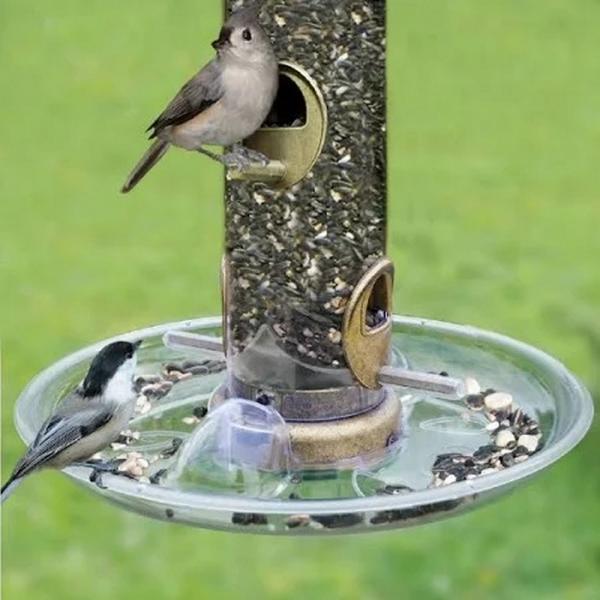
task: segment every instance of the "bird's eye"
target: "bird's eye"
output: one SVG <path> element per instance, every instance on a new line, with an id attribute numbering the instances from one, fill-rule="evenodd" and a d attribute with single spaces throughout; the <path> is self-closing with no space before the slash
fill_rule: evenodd
<path id="1" fill-rule="evenodd" d="M 252 37 L 251 31 L 248 29 L 244 29 L 242 33 L 242 36 L 245 41 L 251 41 Z"/>

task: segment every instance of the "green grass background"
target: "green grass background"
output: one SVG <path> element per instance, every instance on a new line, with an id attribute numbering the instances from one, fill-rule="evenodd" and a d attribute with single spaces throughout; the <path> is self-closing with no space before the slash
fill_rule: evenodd
<path id="1" fill-rule="evenodd" d="M 560 358 L 598 394 L 600 387 L 600 2 L 596 0 L 389 0 L 390 252 L 397 264 L 396 306 L 400 312 L 493 328 L 539 346 Z M 219 20 L 218 0 L 2 0 L 0 6 L 0 237 L 3 422 L 2 465 L 6 473 L 23 449 L 12 424 L 13 404 L 20 390 L 35 373 L 65 354 L 101 338 L 151 324 L 218 312 L 218 266 L 222 243 L 222 196 L 220 167 L 192 153 L 172 152 L 131 197 L 117 194 L 124 177 L 145 146 L 143 129 L 185 78 L 208 59 Z M 362 537 L 319 539 L 273 539 L 230 535 L 156 523 L 114 508 L 53 472 L 30 479 L 3 511 L 2 587 L 6 600 L 142 598 L 308 598 L 351 599 L 408 598 L 598 598 L 600 593 L 600 432 L 597 425 L 578 449 L 526 488 L 471 515 L 413 530 Z"/>

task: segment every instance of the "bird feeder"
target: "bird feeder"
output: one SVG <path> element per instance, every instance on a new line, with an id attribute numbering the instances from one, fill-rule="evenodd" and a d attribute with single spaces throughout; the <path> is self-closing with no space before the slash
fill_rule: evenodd
<path id="1" fill-rule="evenodd" d="M 562 365 L 538 350 L 496 334 L 439 322 L 393 316 L 394 265 L 387 254 L 386 115 L 386 3 L 382 0 L 266 0 L 261 18 L 281 60 L 279 93 L 266 123 L 244 144 L 268 156 L 270 162 L 229 174 L 225 184 L 225 249 L 221 267 L 223 298 L 222 317 L 166 324 L 119 337 L 145 340 L 140 355 L 138 412 L 120 447 L 106 450 L 107 458 L 130 454 L 130 463 L 141 457 L 143 477 L 105 476 L 106 490 L 94 487 L 85 468 L 69 468 L 67 473 L 121 505 L 153 517 L 207 527 L 263 533 L 322 534 L 332 531 L 371 531 L 410 525 L 459 513 L 512 488 L 561 457 L 583 437 L 592 419 L 590 395 Z M 64 359 L 36 378 L 20 397 L 16 424 L 23 438 L 29 442 L 57 399 L 75 384 L 99 344 Z M 226 11 L 245 5 L 238 0 L 225 3 Z"/>
<path id="2" fill-rule="evenodd" d="M 267 166 L 236 175 L 226 183 L 226 252 L 223 260 L 224 316 L 229 375 L 224 397 L 266 398 L 290 424 L 293 448 L 307 462 L 327 464 L 384 450 L 389 439 L 398 438 L 399 403 L 387 397 L 385 388 L 378 383 L 378 372 L 390 359 L 393 265 L 386 256 L 385 3 L 328 0 L 319 4 L 295 1 L 264 6 L 265 26 L 271 34 L 276 54 L 286 59 L 281 65 L 279 92 L 266 124 L 245 143 L 272 159 Z M 237 9 L 241 3 L 233 1 L 227 9 Z"/>

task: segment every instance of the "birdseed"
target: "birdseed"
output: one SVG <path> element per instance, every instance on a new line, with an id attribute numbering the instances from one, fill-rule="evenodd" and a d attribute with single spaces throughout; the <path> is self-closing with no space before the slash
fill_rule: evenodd
<path id="1" fill-rule="evenodd" d="M 183 439 L 179 438 L 173 438 L 172 443 L 171 441 L 171 446 L 163 450 L 160 454 L 160 458 L 168 458 L 173 456 L 176 454 L 183 443 Z"/>
<path id="2" fill-rule="evenodd" d="M 150 483 L 155 485 L 160 484 L 161 480 L 165 477 L 167 473 L 167 469 L 164 468 L 157 471 L 151 475 L 149 479 Z"/>
<path id="3" fill-rule="evenodd" d="M 496 445 L 500 447 L 507 447 L 510 443 L 515 441 L 515 436 L 510 430 L 506 429 L 501 429 L 498 433 L 496 437 Z"/>
<path id="4" fill-rule="evenodd" d="M 481 393 L 481 387 L 478 381 L 472 377 L 467 377 L 464 381 L 466 393 L 468 395 L 477 395 Z"/>
<path id="5" fill-rule="evenodd" d="M 510 408 L 512 404 L 513 400 L 512 396 L 509 394 L 500 392 L 496 392 L 485 396 L 485 400 L 484 400 L 486 408 L 491 411 L 504 411 Z"/>
<path id="6" fill-rule="evenodd" d="M 439 454 L 431 467 L 433 487 L 445 486 L 460 481 L 473 480 L 480 476 L 489 475 L 524 461 L 540 449 L 541 434 L 539 424 L 514 403 L 513 398 L 510 394 L 490 389 L 478 393 L 474 393 L 480 383 L 473 380 L 466 384 L 467 395 L 464 399 L 465 406 L 472 411 L 482 413 L 489 420 L 484 429 L 490 434 L 492 443 L 480 447 L 471 454 L 453 453 Z"/>
<path id="7" fill-rule="evenodd" d="M 202 405 L 198 406 L 193 409 L 193 416 L 200 420 L 206 417 L 206 416 L 208 412 L 208 408 L 206 406 Z"/>
<path id="8" fill-rule="evenodd" d="M 184 361 L 180 363 L 168 363 L 163 366 L 161 374 L 146 374 L 137 376 L 134 381 L 134 388 L 138 394 L 135 410 L 136 414 L 142 416 L 148 414 L 152 408 L 152 403 L 160 400 L 170 393 L 176 384 L 198 375 L 208 375 L 222 372 L 228 367 L 225 359 L 206 359 L 201 361 Z"/>
<path id="9" fill-rule="evenodd" d="M 376 490 L 376 494 L 381 495 L 400 495 L 412 492 L 414 489 L 402 484 L 394 485 L 388 484 Z"/>
<path id="10" fill-rule="evenodd" d="M 268 521 L 266 516 L 256 513 L 233 513 L 231 520 L 233 524 L 238 525 L 246 526 L 253 525 L 267 525 Z"/>
<path id="11" fill-rule="evenodd" d="M 288 529 L 293 529 L 303 527 L 307 527 L 312 524 L 312 520 L 310 516 L 303 514 L 293 515 L 287 518 L 286 525 Z"/>
<path id="12" fill-rule="evenodd" d="M 145 459 L 141 453 L 135 452 L 131 452 L 126 455 L 126 459 L 117 467 L 117 471 L 122 474 L 138 479 L 144 475 L 149 466 L 149 462 Z"/>
<path id="13" fill-rule="evenodd" d="M 360 524 L 364 522 L 365 516 L 363 513 L 349 513 L 345 514 L 318 515 L 313 515 L 312 520 L 320 524 L 327 529 L 336 529 L 350 527 Z"/>
<path id="14" fill-rule="evenodd" d="M 431 514 L 435 514 L 441 512 L 449 512 L 454 510 L 469 500 L 463 499 L 450 500 L 403 509 L 379 511 L 369 520 L 370 524 L 375 525 L 381 525 L 421 518 Z"/>

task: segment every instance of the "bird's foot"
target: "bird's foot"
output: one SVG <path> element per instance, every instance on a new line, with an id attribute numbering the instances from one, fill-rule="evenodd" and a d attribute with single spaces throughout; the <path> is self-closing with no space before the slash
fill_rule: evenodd
<path id="1" fill-rule="evenodd" d="M 91 472 L 89 476 L 89 481 L 101 489 L 105 489 L 108 487 L 103 484 L 103 475 L 107 473 L 112 474 L 119 474 L 118 468 L 122 461 L 114 459 L 116 460 L 109 460 L 105 461 L 99 460 L 91 460 L 87 462 L 77 463 L 76 466 L 82 466 L 91 469 Z"/>
<path id="2" fill-rule="evenodd" d="M 242 145 L 237 144 L 233 148 L 233 152 L 245 158 L 252 164 L 258 164 L 263 167 L 265 167 L 270 163 L 270 159 L 264 154 L 260 152 Z"/>
<path id="3" fill-rule="evenodd" d="M 255 150 L 246 147 L 240 144 L 233 146 L 231 152 L 227 152 L 221 155 L 212 152 L 202 147 L 197 148 L 197 151 L 224 165 L 227 169 L 231 169 L 241 171 L 248 169 L 252 166 L 257 164 L 263 167 L 267 166 L 270 162 L 269 158 L 263 154 Z"/>
<path id="4" fill-rule="evenodd" d="M 89 476 L 89 481 L 94 484 L 100 489 L 107 489 L 107 486 L 103 482 L 103 472 L 95 469 L 93 469 Z"/>
<path id="5" fill-rule="evenodd" d="M 234 152 L 228 152 L 230 153 L 222 154 L 220 162 L 228 169 L 230 169 L 242 171 L 248 169 L 252 165 L 252 161 L 245 156 L 241 154 Z"/>

